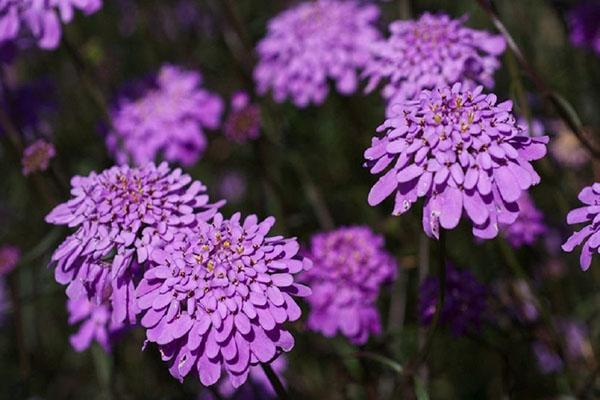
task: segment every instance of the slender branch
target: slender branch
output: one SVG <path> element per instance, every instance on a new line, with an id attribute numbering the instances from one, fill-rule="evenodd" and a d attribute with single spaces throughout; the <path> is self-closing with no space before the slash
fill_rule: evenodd
<path id="1" fill-rule="evenodd" d="M 265 363 L 261 363 L 261 366 L 272 386 L 275 392 L 280 400 L 285 400 L 290 399 L 281 381 L 277 375 L 273 370 L 270 365 Z"/>

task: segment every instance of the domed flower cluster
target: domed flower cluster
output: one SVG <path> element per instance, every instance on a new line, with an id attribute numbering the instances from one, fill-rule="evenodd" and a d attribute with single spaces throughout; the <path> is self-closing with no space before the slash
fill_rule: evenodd
<path id="1" fill-rule="evenodd" d="M 600 183 L 594 183 L 593 185 L 585 188 L 580 192 L 578 199 L 585 205 L 569 212 L 567 219 L 567 224 L 576 224 L 585 223 L 586 225 L 580 230 L 573 233 L 562 247 L 564 251 L 569 252 L 573 251 L 576 246 L 583 244 L 580 257 L 580 265 L 583 270 L 587 270 L 591 264 L 593 254 L 599 252 L 600 242 Z"/>
<path id="2" fill-rule="evenodd" d="M 24 37 L 30 36 L 35 40 L 40 48 L 47 49 L 55 49 L 59 44 L 62 32 L 61 23 L 69 23 L 73 19 L 75 10 L 80 10 L 87 15 L 93 14 L 102 7 L 102 0 L 48 0 L 44 1 L 28 0 L 2 0 L 0 4 L 0 45 Z"/>
<path id="3" fill-rule="evenodd" d="M 164 65 L 148 85 L 142 85 L 139 96 L 125 95 L 119 98 L 111 114 L 113 129 L 107 136 L 106 141 L 107 146 L 119 163 L 126 164 L 130 159 L 137 165 L 155 161 L 160 157 L 171 162 L 178 162 L 186 166 L 193 165 L 199 159 L 207 145 L 204 129 L 217 129 L 224 106 L 220 97 L 201 88 L 202 76 L 199 72 L 185 70 L 176 66 Z"/>
<path id="4" fill-rule="evenodd" d="M 274 99 L 279 103 L 289 98 L 299 107 L 304 107 L 311 103 L 322 104 L 328 93 L 328 79 L 335 81 L 337 90 L 343 94 L 350 94 L 356 91 L 358 84 L 358 69 L 363 68 L 369 59 L 369 47 L 373 41 L 379 38 L 379 34 L 374 25 L 379 15 L 377 7 L 373 5 L 361 5 L 355 0 L 320 0 L 306 2 L 284 12 L 269 22 L 267 36 L 258 44 L 257 51 L 260 60 L 254 72 L 258 92 L 263 94 L 272 89 Z"/>
<path id="5" fill-rule="evenodd" d="M 309 288 L 295 282 L 294 275 L 310 268 L 310 262 L 298 255 L 299 246 L 297 240 L 266 236 L 274 223 L 272 216 L 259 223 L 255 215 L 241 220 L 239 213 L 227 220 L 218 213 L 211 222 L 199 221 L 196 227 L 176 238 L 162 250 L 155 250 L 151 256 L 156 266 L 145 273 L 137 291 L 138 304 L 142 311 L 141 323 L 146 330 L 148 342 L 159 344 L 163 360 L 167 362 L 172 375 L 181 380 L 194 369 L 203 385 L 211 385 L 217 382 L 224 370 L 235 388 L 246 382 L 251 366 L 272 362 L 279 353 L 290 350 L 294 344 L 293 336 L 283 327 L 283 322 L 299 320 L 301 312 L 293 297 L 307 297 L 311 292 Z"/>
<path id="6" fill-rule="evenodd" d="M 260 134 L 261 120 L 260 108 L 255 104 L 250 103 L 250 96 L 245 92 L 238 92 L 233 95 L 231 102 L 231 110 L 224 124 L 224 135 L 230 140 L 239 143 L 243 143 L 249 140 L 256 140 Z"/>
<path id="7" fill-rule="evenodd" d="M 465 89 L 474 89 L 478 84 L 490 88 L 494 86 L 493 74 L 500 67 L 499 56 L 505 49 L 504 39 L 500 36 L 468 28 L 463 25 L 467 18 L 453 19 L 446 15 L 435 15 L 426 12 L 417 21 L 395 21 L 389 27 L 391 34 L 387 40 L 378 42 L 372 46 L 372 57 L 363 74 L 370 79 L 366 91 L 372 91 L 381 81 L 386 81 L 382 93 L 387 102 L 387 115 L 390 116 L 394 104 L 417 98 L 422 90 L 440 88 L 460 82 Z"/>
<path id="8" fill-rule="evenodd" d="M 22 162 L 23 167 L 22 171 L 25 176 L 35 172 L 42 172 L 48 169 L 50 160 L 56 156 L 56 150 L 53 144 L 49 143 L 42 139 L 38 139 L 26 148 L 23 153 Z"/>
<path id="9" fill-rule="evenodd" d="M 142 273 L 153 250 L 171 241 L 179 230 L 197 225 L 199 221 L 208 220 L 215 214 L 221 203 L 210 204 L 203 185 L 178 169 L 172 170 L 164 163 L 158 166 L 148 164 L 141 168 L 113 167 L 98 174 L 93 172 L 87 177 L 76 176 L 72 180 L 72 199 L 54 208 L 46 218 L 48 223 L 76 228 L 76 232 L 67 237 L 52 256 L 56 281 L 67 286 L 67 293 L 73 301 L 83 297 L 98 305 L 111 302 L 113 323 L 120 323 L 124 321 L 135 322 L 138 311 L 135 301 L 135 288 L 138 275 Z"/>
<path id="10" fill-rule="evenodd" d="M 311 309 L 308 322 L 309 328 L 332 338 L 338 330 L 356 344 L 365 344 L 370 334 L 379 334 L 381 330 L 380 318 L 376 306 L 376 302 L 381 286 L 395 278 L 397 266 L 395 260 L 384 248 L 384 238 L 372 232 L 367 226 L 354 226 L 340 228 L 330 232 L 316 234 L 312 237 L 308 257 L 314 262 L 314 268 L 303 275 L 303 280 L 313 289 L 313 295 L 307 299 Z"/>
<path id="11" fill-rule="evenodd" d="M 570 40 L 575 46 L 588 48 L 600 56 L 600 24 L 597 22 L 600 21 L 600 2 L 593 0 L 591 1 L 582 1 L 569 12 L 568 20 L 570 31 Z"/>
<path id="12" fill-rule="evenodd" d="M 524 193 L 517 202 L 520 210 L 519 217 L 510 225 L 501 226 L 504 236 L 513 247 L 518 248 L 524 245 L 532 245 L 539 237 L 547 232 L 547 229 L 542 212 L 537 208 L 528 194 Z"/>
<path id="13" fill-rule="evenodd" d="M 440 322 L 449 326 L 454 335 L 460 335 L 478 329 L 481 323 L 482 316 L 487 308 L 487 288 L 478 282 L 474 276 L 468 271 L 461 271 L 448 264 L 446 272 L 445 299 Z M 420 287 L 419 308 L 420 321 L 424 325 L 429 325 L 432 321 L 436 311 L 439 288 L 439 277 L 428 277 Z"/>
<path id="14" fill-rule="evenodd" d="M 529 162 L 545 156 L 548 137 L 530 137 L 523 133 L 524 127 L 518 126 L 511 112 L 512 102 L 508 101 L 498 104 L 495 94 L 482 94 L 482 87 L 477 87 L 474 91 L 466 90 L 459 83 L 451 87 L 422 92 L 417 100 L 404 103 L 393 117 L 385 121 L 378 129 L 382 136 L 373 138 L 371 147 L 365 151 L 366 165 L 373 174 L 383 174 L 369 192 L 369 205 L 377 205 L 391 195 L 395 195 L 394 215 L 404 214 L 420 198 L 424 198 L 423 227 L 428 236 L 438 237 L 439 229 L 452 229 L 457 226 L 464 212 L 473 224 L 472 233 L 483 240 L 496 237 L 499 231 L 498 224 L 512 224 L 519 215 L 519 206 L 517 201 L 528 188 L 541 180 Z"/>

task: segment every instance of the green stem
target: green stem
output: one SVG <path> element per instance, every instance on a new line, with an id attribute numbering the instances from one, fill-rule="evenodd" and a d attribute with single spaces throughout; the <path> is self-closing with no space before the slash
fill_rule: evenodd
<path id="1" fill-rule="evenodd" d="M 265 363 L 261 363 L 261 366 L 272 386 L 275 392 L 280 400 L 285 400 L 290 399 L 281 381 L 277 375 L 273 370 L 270 365 Z"/>

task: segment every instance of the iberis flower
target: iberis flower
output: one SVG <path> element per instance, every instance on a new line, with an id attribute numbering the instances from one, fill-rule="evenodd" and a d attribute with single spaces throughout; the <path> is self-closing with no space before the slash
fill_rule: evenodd
<path id="1" fill-rule="evenodd" d="M 210 223 L 201 221 L 187 234 L 169 244 L 162 250 L 153 251 L 152 258 L 157 266 L 147 271 L 137 291 L 138 304 L 142 311 L 141 323 L 146 330 L 148 341 L 159 345 L 163 361 L 167 362 L 172 375 L 181 380 L 194 369 L 203 385 L 211 385 L 217 382 L 224 370 L 235 388 L 246 381 L 251 366 L 272 362 L 278 354 L 292 350 L 294 339 L 282 324 L 300 319 L 301 311 L 294 298 L 308 296 L 311 292 L 309 288 L 295 282 L 294 275 L 310 268 L 310 261 L 298 256 L 299 245 L 295 239 L 266 236 L 274 223 L 272 216 L 259 223 L 256 216 L 251 216 L 242 221 L 238 213 L 227 221 L 218 213 Z"/>
<path id="2" fill-rule="evenodd" d="M 537 208 L 528 194 L 524 193 L 517 202 L 520 210 L 519 217 L 510 225 L 501 226 L 504 236 L 513 247 L 518 248 L 524 245 L 532 245 L 539 237 L 547 232 L 547 229 L 542 212 Z"/>
<path id="3" fill-rule="evenodd" d="M 275 101 L 280 102 L 290 98 L 296 106 L 303 107 L 311 103 L 322 104 L 328 93 L 328 80 L 334 81 L 339 92 L 347 95 L 356 91 L 358 84 L 358 70 L 365 66 L 370 56 L 369 47 L 373 41 L 380 37 L 374 25 L 380 13 L 375 5 L 361 5 L 356 1 L 319 0 L 305 2 L 280 14 L 269 22 L 267 35 L 258 45 L 257 50 L 259 62 L 254 72 L 257 90 L 261 95 L 271 89 Z"/>
<path id="4" fill-rule="evenodd" d="M 172 240 L 181 229 L 192 227 L 214 215 L 221 204 L 210 204 L 205 187 L 178 169 L 172 170 L 164 163 L 158 166 L 148 164 L 141 168 L 113 167 L 98 174 L 93 172 L 87 177 L 77 176 L 72 179 L 71 199 L 53 209 L 45 219 L 49 223 L 77 229 L 54 252 L 51 261 L 55 269 L 55 278 L 60 284 L 68 285 L 67 292 L 69 298 L 76 300 L 84 296 L 98 305 L 110 301 L 114 324 L 127 320 L 131 323 L 135 323 L 137 311 L 134 295 L 136 283 L 144 270 L 151 252 Z"/>
<path id="5" fill-rule="evenodd" d="M 223 127 L 224 133 L 229 140 L 239 143 L 243 143 L 249 140 L 256 140 L 260 134 L 261 120 L 260 108 L 255 104 L 250 103 L 250 98 L 246 92 L 236 92 L 231 99 L 231 109 Z"/>
<path id="6" fill-rule="evenodd" d="M 311 309 L 308 322 L 309 328 L 332 338 L 338 331 L 356 344 L 365 344 L 370 334 L 380 334 L 381 324 L 376 305 L 376 301 L 382 286 L 395 278 L 397 265 L 394 259 L 384 248 L 384 238 L 372 232 L 368 227 L 360 226 L 340 228 L 330 232 L 316 234 L 312 237 L 308 257 L 314 262 L 314 267 L 303 275 L 303 279 L 311 286 L 313 293 L 307 300 Z"/>
<path id="7" fill-rule="evenodd" d="M 498 104 L 495 94 L 483 94 L 481 86 L 472 91 L 464 90 L 460 83 L 451 87 L 422 92 L 418 99 L 404 103 L 398 108 L 397 113 L 378 128 L 382 135 L 373 138 L 371 147 L 365 152 L 366 164 L 372 174 L 383 174 L 370 191 L 368 200 L 370 205 L 377 205 L 391 195 L 395 195 L 394 215 L 399 215 L 409 210 L 418 198 L 424 198 L 423 227 L 428 236 L 438 237 L 439 229 L 452 229 L 457 226 L 464 212 L 473 224 L 473 235 L 483 239 L 494 238 L 499 232 L 498 224 L 512 224 L 519 215 L 518 200 L 527 189 L 541 180 L 529 162 L 542 158 L 546 152 L 547 137 L 530 137 L 522 132 L 526 127 L 518 126 L 511 112 L 512 102 L 508 101 Z"/>
<path id="8" fill-rule="evenodd" d="M 42 172 L 47 170 L 50 161 L 56 154 L 56 150 L 53 144 L 49 143 L 42 139 L 39 139 L 34 142 L 24 150 L 22 160 L 22 171 L 25 176 L 35 172 Z"/>
<path id="9" fill-rule="evenodd" d="M 600 2 L 592 0 L 591 1 L 583 1 L 571 10 L 567 18 L 570 30 L 570 41 L 576 46 L 592 49 L 598 55 L 600 55 Z"/>
<path id="10" fill-rule="evenodd" d="M 202 75 L 198 72 L 185 70 L 176 66 L 164 65 L 148 85 L 140 84 L 141 90 L 137 95 L 125 95 L 120 97 L 111 113 L 112 129 L 107 136 L 106 141 L 107 146 L 120 164 L 127 164 L 130 158 L 136 166 L 155 161 L 159 158 L 189 166 L 196 163 L 207 146 L 207 141 L 204 130 L 218 128 L 224 106 L 220 97 L 202 88 Z"/>
<path id="11" fill-rule="evenodd" d="M 585 223 L 586 225 L 580 230 L 573 233 L 562 247 L 564 251 L 569 252 L 573 251 L 576 246 L 583 244 L 580 257 L 580 265 L 583 270 L 587 270 L 591 264 L 593 254 L 598 252 L 600 245 L 600 183 L 594 183 L 593 185 L 585 188 L 580 192 L 578 198 L 585 206 L 577 208 L 569 212 L 567 216 L 567 224 L 576 224 Z"/>
<path id="12" fill-rule="evenodd" d="M 59 44 L 62 32 L 61 24 L 71 22 L 77 9 L 88 15 L 95 13 L 102 7 L 102 0 L 2 0 L 0 4 L 0 44 L 24 37 L 32 37 L 42 49 L 55 49 Z"/>
<path id="13" fill-rule="evenodd" d="M 422 90 L 440 88 L 462 82 L 464 89 L 474 89 L 478 84 L 490 88 L 494 85 L 493 74 L 500 66 L 499 57 L 505 49 L 505 41 L 501 36 L 468 28 L 463 25 L 467 18 L 453 19 L 446 15 L 436 15 L 425 13 L 418 20 L 396 21 L 389 26 L 391 34 L 388 39 L 375 43 L 372 47 L 372 56 L 363 74 L 369 78 L 367 92 L 372 91 L 382 81 L 386 82 L 381 95 L 387 100 L 387 115 L 390 116 L 393 106 L 398 103 L 417 98 Z"/>

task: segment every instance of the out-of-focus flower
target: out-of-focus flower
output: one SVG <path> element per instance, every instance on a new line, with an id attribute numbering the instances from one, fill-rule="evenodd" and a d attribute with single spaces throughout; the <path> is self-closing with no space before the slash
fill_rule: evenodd
<path id="1" fill-rule="evenodd" d="M 600 55 L 600 2 L 595 0 L 583 1 L 573 8 L 568 15 L 568 22 L 570 30 L 570 41 L 576 46 L 592 49 L 598 55 Z"/>
<path id="2" fill-rule="evenodd" d="M 566 242 L 562 245 L 562 249 L 567 252 L 573 251 L 576 246 L 583 244 L 580 257 L 580 265 L 583 270 L 587 270 L 591 263 L 593 254 L 598 252 L 600 245 L 600 183 L 594 183 L 593 185 L 586 187 L 579 193 L 578 198 L 585 206 L 577 208 L 569 212 L 567 216 L 567 223 L 571 225 L 585 223 L 586 225 L 580 230 L 573 233 Z"/>
<path id="3" fill-rule="evenodd" d="M 25 176 L 35 172 L 43 172 L 48 168 L 50 160 L 56 155 L 56 150 L 53 144 L 49 143 L 42 139 L 38 139 L 26 148 L 24 151 L 22 159 L 22 171 Z"/>
<path id="4" fill-rule="evenodd" d="M 501 65 L 498 59 L 505 49 L 505 42 L 502 36 L 468 28 L 463 25 L 467 18 L 453 19 L 446 15 L 435 15 L 426 12 L 417 21 L 395 21 L 389 27 L 391 34 L 388 39 L 375 43 L 372 47 L 372 56 L 363 74 L 370 79 L 366 91 L 372 91 L 382 81 L 386 82 L 381 95 L 387 100 L 387 116 L 391 115 L 394 104 L 417 98 L 422 90 L 441 88 L 457 83 L 462 83 L 464 88 L 473 90 L 478 85 L 483 85 L 490 89 L 494 85 L 493 74 Z"/>
<path id="5" fill-rule="evenodd" d="M 219 181 L 218 190 L 219 196 L 231 203 L 236 203 L 243 199 L 247 189 L 246 179 L 240 172 L 236 171 L 229 171 L 224 174 Z"/>
<path id="6" fill-rule="evenodd" d="M 542 212 L 537 208 L 528 194 L 524 193 L 517 202 L 520 212 L 516 220 L 511 225 L 501 225 L 503 235 L 513 247 L 518 248 L 524 245 L 532 245 L 540 235 L 547 233 L 547 227 L 544 220 Z"/>
<path id="7" fill-rule="evenodd" d="M 2 0 L 0 4 L 0 43 L 10 41 L 29 36 L 35 40 L 40 48 L 47 49 L 55 49 L 59 44 L 62 32 L 61 23 L 70 23 L 74 16 L 75 10 L 79 10 L 88 15 L 95 13 L 102 7 L 102 0 L 48 0 L 44 1 L 36 0 Z"/>
<path id="8" fill-rule="evenodd" d="M 395 193 L 394 215 L 404 214 L 421 197 L 426 198 L 423 213 L 423 227 L 428 236 L 438 237 L 439 229 L 452 229 L 457 226 L 464 212 L 473 224 L 472 233 L 483 240 L 496 237 L 499 230 L 498 225 L 514 223 L 519 213 L 518 200 L 529 187 L 538 184 L 540 179 L 530 162 L 542 158 L 546 152 L 547 137 L 532 138 L 522 133 L 525 128 L 516 125 L 510 100 L 496 105 L 497 97 L 493 94 L 483 94 L 481 86 L 472 91 L 463 89 L 460 83 L 451 87 L 422 92 L 418 99 L 401 104 L 393 117 L 385 121 L 377 130 L 383 134 L 373 138 L 371 147 L 365 151 L 366 164 L 372 174 L 383 174 L 369 192 L 368 203 L 374 207 Z"/>
<path id="9" fill-rule="evenodd" d="M 461 335 L 465 333 L 479 329 L 483 315 L 487 308 L 487 301 L 488 291 L 486 287 L 477 281 L 475 277 L 468 271 L 459 271 L 449 264 L 446 268 L 446 285 L 445 299 L 440 321 L 451 328 L 452 332 L 456 335 Z M 433 276 L 426 279 L 422 284 L 419 291 L 419 314 L 421 324 L 428 325 L 432 322 L 436 309 L 440 283 L 438 278 Z"/>
<path id="10" fill-rule="evenodd" d="M 151 256 L 158 266 L 146 272 L 137 292 L 139 306 L 142 310 L 141 324 L 145 328 L 148 341 L 159 344 L 163 361 L 167 362 L 172 375 L 181 381 L 194 368 L 202 384 L 207 386 L 216 383 L 224 370 L 233 386 L 237 388 L 246 381 L 251 366 L 272 362 L 279 353 L 290 351 L 294 344 L 293 336 L 282 326 L 286 322 L 300 319 L 301 311 L 292 296 L 306 297 L 312 292 L 308 287 L 294 282 L 294 275 L 310 267 L 310 261 L 298 256 L 299 245 L 296 240 L 280 237 L 266 237 L 275 221 L 272 217 L 260 222 L 252 215 L 241 222 L 239 212 L 227 221 L 218 213 L 209 224 L 200 220 L 193 231 L 170 243 L 162 250 L 155 250 Z"/>
<path id="11" fill-rule="evenodd" d="M 168 161 L 177 162 L 187 166 L 192 165 L 197 162 L 207 145 L 204 129 L 216 129 L 219 125 L 224 105 L 220 97 L 202 88 L 202 76 L 199 72 L 185 70 L 176 66 L 164 65 L 148 85 L 140 84 L 141 89 L 139 95 L 124 95 L 119 98 L 111 114 L 113 129 L 107 134 L 106 145 L 120 164 L 127 164 L 130 158 L 137 166 L 155 161 L 161 157 Z"/>
<path id="12" fill-rule="evenodd" d="M 564 364 L 562 360 L 558 354 L 552 350 L 550 348 L 547 344 L 541 341 L 535 341 L 532 345 L 533 351 L 535 356 L 537 360 L 538 366 L 540 370 L 543 374 L 549 374 L 557 372 L 562 370 Z"/>
<path id="13" fill-rule="evenodd" d="M 21 253 L 18 247 L 11 245 L 4 244 L 0 248 L 0 276 L 6 275 L 12 271 L 17 265 L 21 257 Z"/>
<path id="14" fill-rule="evenodd" d="M 328 337 L 334 336 L 338 331 L 356 344 L 364 344 L 368 339 L 370 334 L 381 334 L 381 324 L 376 305 L 376 301 L 382 285 L 394 279 L 397 267 L 395 260 L 384 248 L 384 238 L 372 232 L 367 226 L 352 226 L 340 228 L 330 232 L 320 233 L 313 236 L 307 255 L 313 261 L 314 267 L 303 275 L 302 279 L 312 288 L 313 294 L 307 300 L 311 308 L 307 327 Z"/>
<path id="15" fill-rule="evenodd" d="M 54 96 L 54 86 L 50 80 L 46 79 L 41 79 L 20 85 L 15 85 L 15 89 L 10 91 L 10 93 L 3 93 L 3 99 L 0 104 L 7 112 L 19 130 L 29 137 L 39 136 L 39 133 L 50 134 L 50 127 L 45 119 L 56 107 Z"/>
<path id="16" fill-rule="evenodd" d="M 69 298 L 74 299 L 85 296 L 97 305 L 110 301 L 114 324 L 126 320 L 135 323 L 137 311 L 134 296 L 136 276 L 143 272 L 143 268 L 153 250 L 174 239 L 175 234 L 182 229 L 192 227 L 201 221 L 210 219 L 222 203 L 210 204 L 205 186 L 186 175 L 179 169 L 171 170 L 165 162 L 157 167 L 152 163 L 140 168 L 113 167 L 98 174 L 93 172 L 87 177 L 77 176 L 72 179 L 71 199 L 53 209 L 45 219 L 48 223 L 76 228 L 76 232 L 68 237 L 53 254 L 51 261 L 55 268 L 55 278 L 60 284 L 68 285 L 67 292 Z"/>
<path id="17" fill-rule="evenodd" d="M 514 317 L 522 323 L 527 324 L 535 323 L 539 319 L 540 313 L 538 309 L 537 303 L 535 298 L 531 292 L 528 283 L 522 280 L 517 280 L 513 281 L 496 281 L 494 288 L 494 297 L 500 300 L 500 302 L 506 309 L 511 317 Z"/>
<path id="18" fill-rule="evenodd" d="M 560 121 L 557 121 L 553 123 L 556 132 L 556 136 L 549 145 L 549 150 L 554 159 L 560 164 L 568 168 L 579 168 L 590 162 L 590 156 L 586 148 L 581 143 L 575 134 L 568 128 L 564 122 Z M 588 140 L 593 140 L 593 135 L 590 134 L 586 135 Z M 587 132 L 584 128 L 584 133 L 588 133 Z"/>
<path id="19" fill-rule="evenodd" d="M 238 143 L 243 143 L 249 140 L 253 140 L 259 138 L 261 123 L 261 119 L 260 108 L 255 104 L 250 103 L 250 96 L 245 92 L 237 92 L 232 96 L 231 105 L 231 109 L 227 118 L 224 124 L 224 133 L 227 138 Z"/>
<path id="20" fill-rule="evenodd" d="M 379 34 L 374 24 L 380 13 L 375 5 L 361 5 L 356 1 L 319 0 L 305 2 L 280 14 L 269 22 L 267 35 L 258 45 L 257 50 L 259 62 L 254 72 L 257 90 L 261 95 L 271 89 L 275 101 L 280 102 L 290 98 L 296 106 L 303 107 L 311 103 L 320 104 L 324 101 L 328 93 L 328 79 L 334 80 L 338 92 L 348 95 L 356 91 L 358 84 L 358 70 L 364 67 L 370 58 L 369 47 L 373 41 L 379 38 Z"/>
<path id="21" fill-rule="evenodd" d="M 572 319 L 558 319 L 555 323 L 557 331 L 564 340 L 565 348 L 565 359 L 570 363 L 576 366 L 585 365 L 585 362 L 593 359 L 593 350 L 591 346 L 588 329 L 583 322 Z M 547 374 L 561 371 L 565 361 L 555 352 L 544 338 L 542 333 L 542 337 L 533 344 L 533 349 L 541 372 Z"/>

